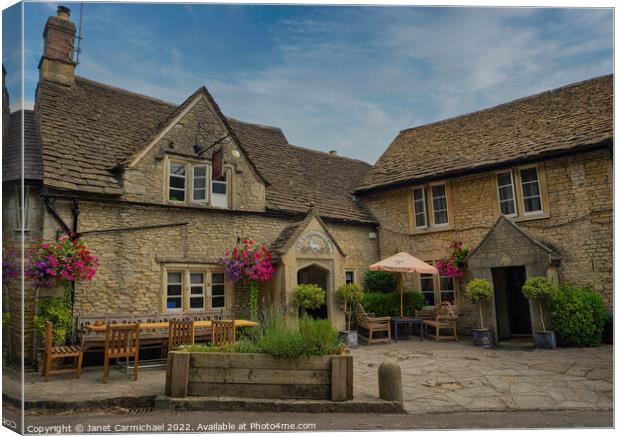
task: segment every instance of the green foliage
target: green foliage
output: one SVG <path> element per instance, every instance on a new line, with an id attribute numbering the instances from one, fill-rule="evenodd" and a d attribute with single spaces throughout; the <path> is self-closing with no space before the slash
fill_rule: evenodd
<path id="1" fill-rule="evenodd" d="M 252 280 L 249 284 L 249 303 L 250 319 L 256 321 L 258 318 L 258 309 L 259 289 L 258 285 L 256 281 Z"/>
<path id="2" fill-rule="evenodd" d="M 299 331 L 298 326 L 288 327 L 285 318 L 274 318 L 265 325 L 263 335 L 257 338 L 256 344 L 260 348 L 262 352 L 270 354 L 277 357 L 285 357 L 292 358 L 310 355 L 310 347 L 304 343 L 304 339 Z"/>
<path id="3" fill-rule="evenodd" d="M 313 319 L 309 317 L 304 317 L 299 322 L 299 331 L 303 341 L 307 346 L 310 355 L 327 355 L 336 353 L 340 344 L 338 331 L 334 328 L 329 320 L 325 319 Z"/>
<path id="4" fill-rule="evenodd" d="M 493 286 L 491 282 L 485 279 L 472 279 L 468 284 L 464 295 L 470 302 L 474 303 L 478 303 L 484 300 L 490 299 L 493 295 Z"/>
<path id="5" fill-rule="evenodd" d="M 601 296 L 588 288 L 577 288 L 563 283 L 551 298 L 551 312 L 553 328 L 563 343 L 570 345 L 598 346 L 602 341 L 606 316 L 606 310 Z"/>
<path id="6" fill-rule="evenodd" d="M 320 286 L 313 284 L 302 284 L 297 286 L 293 299 L 293 303 L 298 307 L 302 307 L 306 309 L 317 309 L 325 302 L 325 291 Z"/>
<path id="7" fill-rule="evenodd" d="M 356 304 L 362 302 L 363 298 L 363 292 L 360 286 L 354 283 L 344 284 L 339 287 L 336 292 L 336 295 L 340 303 L 344 305 L 344 309 L 348 316 L 347 330 L 350 331 L 351 327 L 351 315 L 353 311 Z"/>
<path id="8" fill-rule="evenodd" d="M 397 277 L 396 273 L 392 272 L 384 271 L 367 271 L 365 274 L 366 292 L 379 292 L 388 293 L 393 292 L 397 290 Z"/>
<path id="9" fill-rule="evenodd" d="M 400 292 L 385 293 L 379 292 L 365 292 L 362 303 L 367 313 L 373 313 L 377 316 L 396 316 L 400 314 Z M 420 292 L 408 291 L 403 292 L 403 311 L 406 316 L 413 316 L 416 310 L 421 310 L 424 306 L 424 297 Z"/>
<path id="10" fill-rule="evenodd" d="M 546 277 L 529 277 L 526 281 L 522 288 L 523 295 L 528 299 L 540 301 L 541 300 L 545 300 L 553 297 L 558 288 L 556 284 L 550 279 Z"/>
<path id="11" fill-rule="evenodd" d="M 3 311 L 2 314 L 2 324 L 3 328 L 6 328 L 8 325 L 10 321 L 10 312 L 6 311 Z"/>
<path id="12" fill-rule="evenodd" d="M 38 314 L 34 316 L 34 325 L 35 329 L 39 334 L 44 335 L 45 329 L 45 321 L 52 321 L 53 325 L 52 331 L 54 342 L 59 343 L 64 342 L 67 336 L 72 330 L 72 312 L 70 303 L 64 298 L 51 297 L 49 298 L 43 298 L 38 301 L 37 306 Z"/>

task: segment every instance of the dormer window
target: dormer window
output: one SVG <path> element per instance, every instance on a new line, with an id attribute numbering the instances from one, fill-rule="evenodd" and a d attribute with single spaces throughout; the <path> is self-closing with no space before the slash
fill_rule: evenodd
<path id="1" fill-rule="evenodd" d="M 174 162 L 170 162 L 169 190 L 169 199 L 173 201 L 178 201 L 182 202 L 185 201 L 186 173 L 186 165 Z"/>
<path id="2" fill-rule="evenodd" d="M 193 167 L 193 174 L 192 185 L 193 189 L 192 194 L 192 201 L 197 202 L 207 202 L 208 199 L 207 194 L 207 175 L 208 167 L 205 165 L 198 165 Z"/>

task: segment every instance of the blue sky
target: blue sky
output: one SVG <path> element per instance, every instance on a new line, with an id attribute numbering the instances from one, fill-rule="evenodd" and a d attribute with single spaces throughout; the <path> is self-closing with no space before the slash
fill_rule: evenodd
<path id="1" fill-rule="evenodd" d="M 340 7 L 84 3 L 82 54 L 76 74 L 179 104 L 198 87 L 206 84 L 225 114 L 245 121 L 280 126 L 292 144 L 323 150 L 337 149 L 340 154 L 374 162 L 400 130 L 483 108 L 542 91 L 608 73 L 613 71 L 613 12 L 609 9 L 455 8 L 390 7 Z M 25 8 L 25 106 L 31 108 L 38 75 L 37 65 L 42 51 L 42 32 L 47 17 L 54 14 L 57 3 L 26 3 Z M 14 36 L 18 31 L 10 21 L 15 11 L 5 11 L 3 33 L 4 62 L 8 70 L 7 83 L 14 103 L 19 94 L 18 63 Z M 72 8 L 72 18 L 78 22 L 79 5 L 66 3 Z"/>

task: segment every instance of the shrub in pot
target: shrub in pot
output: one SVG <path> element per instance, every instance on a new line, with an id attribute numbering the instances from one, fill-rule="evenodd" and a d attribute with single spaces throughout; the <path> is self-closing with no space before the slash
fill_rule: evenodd
<path id="1" fill-rule="evenodd" d="M 601 295 L 587 288 L 577 288 L 563 283 L 551 299 L 551 314 L 553 326 L 561 344 L 583 346 L 599 346 L 602 340 L 605 326 L 606 312 Z"/>
<path id="2" fill-rule="evenodd" d="M 303 317 L 308 309 L 318 309 L 325 303 L 325 291 L 320 286 L 313 284 L 301 284 L 296 287 L 293 302 L 299 309 Z"/>
<path id="3" fill-rule="evenodd" d="M 539 313 L 542 330 L 534 331 L 534 340 L 536 348 L 541 348 L 556 349 L 556 340 L 554 331 L 548 331 L 545 326 L 543 308 L 543 303 L 549 301 L 557 291 L 557 285 L 550 279 L 546 277 L 529 277 L 526 281 L 522 288 L 523 295 L 530 300 L 538 303 Z"/>
<path id="4" fill-rule="evenodd" d="M 340 303 L 343 304 L 347 321 L 346 331 L 344 333 L 344 338 L 345 342 L 348 347 L 354 347 L 358 345 L 358 336 L 357 331 L 351 331 L 351 317 L 356 304 L 361 303 L 363 296 L 363 292 L 359 285 L 354 283 L 350 283 L 348 284 L 344 284 L 337 289 L 336 295 Z"/>
<path id="5" fill-rule="evenodd" d="M 468 283 L 465 294 L 465 298 L 471 302 L 478 305 L 481 329 L 472 329 L 473 339 L 473 344 L 476 345 L 486 347 L 490 347 L 493 342 L 493 331 L 484 327 L 484 323 L 482 311 L 482 303 L 490 299 L 493 295 L 493 286 L 490 281 L 483 279 L 473 279 Z"/>

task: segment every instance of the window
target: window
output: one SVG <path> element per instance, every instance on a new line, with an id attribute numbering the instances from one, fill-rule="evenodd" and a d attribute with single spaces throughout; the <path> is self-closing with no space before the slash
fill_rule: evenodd
<path id="1" fill-rule="evenodd" d="M 424 297 L 424 306 L 435 306 L 435 294 L 434 285 L 433 274 L 420 274 L 420 290 Z"/>
<path id="2" fill-rule="evenodd" d="M 193 167 L 192 192 L 192 200 L 196 202 L 207 202 L 207 166 L 203 165 Z"/>
<path id="3" fill-rule="evenodd" d="M 225 297 L 224 274 L 222 273 L 213 273 L 212 275 L 211 296 L 212 294 L 211 302 L 212 302 L 211 306 L 214 308 L 221 308 L 225 306 Z"/>
<path id="4" fill-rule="evenodd" d="M 413 189 L 414 212 L 415 218 L 415 228 L 427 228 L 427 217 L 426 202 L 425 189 L 422 187 Z"/>
<path id="5" fill-rule="evenodd" d="M 440 277 L 440 300 L 441 302 L 445 301 L 449 301 L 451 304 L 455 304 L 456 300 L 456 293 L 454 281 L 454 278 L 450 277 Z"/>
<path id="6" fill-rule="evenodd" d="M 189 309 L 205 309 L 204 300 L 204 273 L 190 273 L 190 288 Z"/>
<path id="7" fill-rule="evenodd" d="M 167 285 L 166 306 L 167 310 L 172 311 L 178 311 L 182 310 L 183 279 L 183 272 L 168 272 L 167 277 Z"/>
<path id="8" fill-rule="evenodd" d="M 185 201 L 186 165 L 173 162 L 170 162 L 169 189 L 169 199 L 175 201 Z"/>
<path id="9" fill-rule="evenodd" d="M 350 284 L 355 283 L 355 272 L 351 270 L 347 270 L 349 271 L 345 271 L 345 282 L 346 284 Z"/>
<path id="10" fill-rule="evenodd" d="M 540 212 L 542 211 L 542 206 L 537 167 L 531 167 L 529 168 L 525 168 L 520 170 L 521 185 L 523 194 L 523 199 L 524 213 L 526 214 Z"/>
<path id="11" fill-rule="evenodd" d="M 448 208 L 446 192 L 446 186 L 443 184 L 439 185 L 433 185 L 431 188 L 433 211 L 434 225 L 441 225 L 448 224 Z"/>
<path id="12" fill-rule="evenodd" d="M 211 204 L 216 207 L 227 208 L 228 206 L 228 194 L 227 190 L 228 182 L 228 174 L 225 170 L 223 180 L 212 180 L 211 185 Z"/>
<path id="13" fill-rule="evenodd" d="M 516 215 L 516 206 L 512 171 L 497 173 L 497 184 L 499 204 L 501 214 L 508 216 L 512 216 Z"/>

